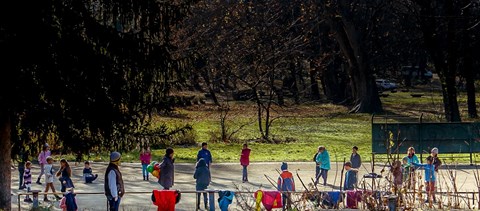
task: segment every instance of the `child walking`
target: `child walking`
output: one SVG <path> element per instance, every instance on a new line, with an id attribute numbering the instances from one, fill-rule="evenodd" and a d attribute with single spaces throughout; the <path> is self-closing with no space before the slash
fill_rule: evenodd
<path id="1" fill-rule="evenodd" d="M 31 192 L 32 175 L 31 174 L 31 163 L 30 161 L 26 161 L 23 176 L 23 180 L 24 184 L 23 185 L 25 186 L 26 190 L 27 193 Z M 24 201 L 25 202 L 33 202 L 33 200 L 28 196 L 30 195 L 26 195 Z"/>
<path id="2" fill-rule="evenodd" d="M 247 167 L 249 164 L 249 158 L 251 150 L 250 148 L 249 150 L 247 143 L 243 144 L 243 148 L 241 152 L 240 161 L 240 163 L 243 167 L 242 178 L 242 182 L 248 182 L 248 178 Z"/>
<path id="3" fill-rule="evenodd" d="M 147 166 L 150 164 L 151 156 L 150 149 L 146 147 L 144 148 L 143 148 L 140 154 L 140 159 L 142 166 L 142 170 L 143 180 L 149 180 L 149 174 L 147 170 Z"/>
<path id="4" fill-rule="evenodd" d="M 196 169 L 194 175 L 195 180 L 196 178 L 196 190 L 198 191 L 202 191 L 206 189 L 209 185 L 211 178 L 210 172 L 206 162 L 204 158 L 200 158 L 196 165 Z M 209 210 L 208 209 L 208 204 L 207 193 L 203 193 L 204 203 L 205 209 Z M 199 210 L 200 204 L 200 200 L 201 194 L 197 192 L 197 210 Z"/>
<path id="5" fill-rule="evenodd" d="M 53 193 L 55 193 L 55 188 L 53 184 L 54 176 L 53 162 L 53 158 L 49 156 L 49 157 L 46 158 L 47 164 L 44 165 L 45 180 L 45 184 L 46 183 L 44 192 L 47 193 L 48 193 L 49 189 L 51 189 Z M 44 196 L 44 201 L 46 202 L 51 201 L 48 199 L 48 195 L 46 193 Z M 62 198 L 55 194 L 54 194 L 56 198 L 58 200 L 60 200 Z"/>
<path id="6" fill-rule="evenodd" d="M 427 160 L 427 164 L 424 164 L 412 163 L 413 165 L 424 168 L 425 175 L 425 185 L 427 194 L 427 198 L 424 203 L 429 203 L 431 199 L 435 203 L 436 203 L 435 192 L 435 183 L 436 179 L 435 174 L 435 167 L 433 164 L 433 158 L 431 157 L 427 157 L 426 162 Z"/>
<path id="7" fill-rule="evenodd" d="M 86 184 L 87 183 L 91 183 L 98 178 L 98 174 L 93 175 L 93 171 L 90 165 L 90 163 L 89 161 L 85 161 L 84 163 L 83 176 Z"/>
<path id="8" fill-rule="evenodd" d="M 42 185 L 42 183 L 40 181 L 40 180 L 44 173 L 44 167 L 47 163 L 47 162 L 46 158 L 50 156 L 51 156 L 51 152 L 48 144 L 46 142 L 42 149 L 42 153 L 41 151 L 38 156 L 38 160 L 40 165 L 40 169 L 41 171 L 37 179 L 36 183 L 40 185 Z"/>

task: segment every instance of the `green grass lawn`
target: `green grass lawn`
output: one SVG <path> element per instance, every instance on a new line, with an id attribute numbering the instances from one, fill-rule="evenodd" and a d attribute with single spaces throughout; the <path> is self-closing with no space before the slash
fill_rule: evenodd
<path id="1" fill-rule="evenodd" d="M 227 124 L 233 131 L 242 125 L 246 125 L 235 136 L 239 141 L 232 143 L 213 142 L 211 134 L 219 130 L 219 113 L 213 105 L 199 105 L 175 110 L 175 115 L 167 117 L 156 116 L 153 120 L 155 125 L 166 124 L 170 126 L 189 124 L 193 126 L 196 136 L 197 143 L 208 142 L 215 162 L 238 162 L 242 144 L 246 142 L 252 150 L 251 161 L 255 162 L 278 161 L 311 161 L 317 147 L 321 145 L 325 146 L 330 153 L 331 161 L 342 161 L 350 155 L 352 146 L 357 145 L 364 161 L 371 161 L 371 114 L 349 114 L 346 107 L 328 104 L 292 105 L 275 109 L 274 116 L 279 118 L 273 123 L 271 131 L 273 139 L 295 138 L 296 142 L 277 144 L 259 143 L 255 141 L 260 136 L 256 119 L 256 110 L 254 104 L 247 102 L 232 102 Z M 442 99 L 439 92 L 427 92 L 420 90 L 409 92 L 388 93 L 389 97 L 381 98 L 384 108 L 388 113 L 414 117 L 418 118 L 423 112 L 425 121 L 441 121 L 443 113 Z M 194 162 L 199 146 L 190 147 L 174 147 L 177 162 Z M 138 152 L 129 152 L 124 155 L 124 162 L 138 162 Z M 460 93 L 459 98 L 462 114 L 466 115 L 466 97 L 465 93 Z M 160 160 L 165 149 L 153 149 L 153 160 Z M 90 159 L 107 161 L 108 155 L 93 155 Z M 460 158 L 454 158 L 449 155 L 450 162 L 459 161 L 468 161 L 468 157 Z M 409 95 L 413 92 L 421 92 L 425 95 L 420 98 L 414 98 Z M 475 160 L 479 156 L 475 154 Z"/>

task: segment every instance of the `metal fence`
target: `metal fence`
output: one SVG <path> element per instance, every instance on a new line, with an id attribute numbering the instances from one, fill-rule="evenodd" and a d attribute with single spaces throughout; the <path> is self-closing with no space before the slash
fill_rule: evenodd
<path id="1" fill-rule="evenodd" d="M 466 153 L 470 155 L 470 163 L 473 163 L 473 159 L 472 154 L 480 152 L 480 123 L 476 122 L 433 123 L 426 123 L 422 121 L 422 115 L 417 122 L 410 122 L 394 121 L 395 117 L 381 116 L 372 116 L 371 124 L 372 126 L 372 153 L 377 154 L 398 153 L 402 154 L 407 152 L 408 147 L 413 146 L 418 154 L 429 153 L 432 147 L 437 147 L 443 153 L 449 153 L 453 154 L 460 153 Z"/>
<path id="2" fill-rule="evenodd" d="M 280 192 L 291 196 L 291 208 L 298 210 L 316 210 L 338 208 L 348 208 L 346 196 L 346 191 L 324 191 L 313 190 L 309 191 L 302 191 Z M 480 192 L 438 192 L 437 193 L 437 199 L 442 202 L 433 205 L 433 208 L 453 209 L 475 209 L 480 203 Z M 209 190 L 207 191 L 180 191 L 182 198 L 176 206 L 176 210 L 196 210 L 197 197 L 196 193 L 207 193 L 213 202 L 214 206 L 207 210 L 220 210 L 216 198 L 216 193 L 220 190 Z M 122 204 L 124 199 L 133 200 L 135 205 L 131 206 L 124 206 L 119 210 L 156 210 L 157 208 L 151 202 L 151 196 L 152 192 L 126 192 Z M 235 191 L 235 197 L 234 202 L 230 205 L 229 210 L 255 210 L 256 205 L 256 201 L 253 195 L 257 191 Z M 357 208 L 362 209 L 371 209 L 371 206 L 381 207 L 386 209 L 393 205 L 392 201 L 389 202 L 390 193 L 378 191 L 378 196 L 372 196 L 372 190 L 367 190 L 374 201 L 363 200 L 358 202 Z M 402 193 L 404 201 L 408 201 L 413 202 L 412 207 L 415 208 L 431 208 L 432 204 L 425 203 L 421 195 L 425 196 L 425 192 L 421 191 L 409 192 Z M 77 192 L 77 198 L 89 195 L 99 195 L 94 199 L 103 202 L 93 207 L 84 206 L 79 202 L 79 210 L 107 210 L 108 206 L 103 192 Z M 336 204 L 326 204 L 324 198 L 315 197 L 328 192 L 340 192 L 342 200 L 337 201 Z M 38 204 L 38 197 L 47 193 L 41 192 L 25 193 L 18 194 L 18 210 L 22 210 L 21 199 L 22 196 L 29 195 L 36 199 Z M 28 210 L 32 208 L 23 207 L 23 210 Z M 209 203 L 210 207 L 213 204 Z M 50 195 L 54 193 L 48 193 Z"/>

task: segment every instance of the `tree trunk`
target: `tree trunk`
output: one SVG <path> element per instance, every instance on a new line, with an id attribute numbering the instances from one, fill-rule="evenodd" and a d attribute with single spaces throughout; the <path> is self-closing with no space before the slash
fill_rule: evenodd
<path id="1" fill-rule="evenodd" d="M 467 99 L 468 109 L 468 114 L 469 118 L 477 118 L 478 116 L 477 110 L 476 107 L 476 93 L 475 86 L 474 81 L 475 83 L 473 71 L 471 65 L 470 67 L 466 67 L 465 71 L 466 71 L 468 75 L 466 78 Z"/>
<path id="2" fill-rule="evenodd" d="M 457 50 L 459 46 L 456 41 L 457 37 L 456 24 L 457 26 L 456 20 L 449 19 L 447 23 L 447 62 L 445 76 L 445 84 L 446 88 L 447 100 L 449 104 L 449 109 L 446 113 L 447 121 L 452 122 L 457 122 L 461 121 L 457 98 L 456 79 L 457 72 L 458 54 Z M 445 10 L 447 15 L 454 15 L 454 4 L 453 0 L 445 0 Z"/>
<path id="3" fill-rule="evenodd" d="M 0 171 L 1 176 L 0 183 L 0 210 L 4 210 L 7 211 L 11 210 L 11 168 L 10 164 L 11 158 L 11 124 L 10 119 L 7 113 L 0 111 Z"/>
<path id="4" fill-rule="evenodd" d="M 362 45 L 361 34 L 362 32 L 357 29 L 355 25 L 349 17 L 348 2 L 342 1 L 339 6 L 341 11 L 340 17 L 337 17 L 336 12 L 330 6 L 326 6 L 327 23 L 328 23 L 335 34 L 336 39 L 342 52 L 347 59 L 349 66 L 349 74 L 351 78 L 351 83 L 352 93 L 354 100 L 354 105 L 350 112 L 363 113 L 374 113 L 382 111 L 382 106 L 376 87 L 372 71 L 371 71 Z"/>
<path id="5" fill-rule="evenodd" d="M 221 106 L 216 96 L 216 94 L 213 86 L 210 80 L 209 73 L 208 74 L 207 70 L 202 70 L 202 74 L 201 74 L 208 88 L 210 94 L 215 105 L 220 106 Z"/>
<path id="6" fill-rule="evenodd" d="M 320 100 L 321 97 L 320 96 L 319 86 L 316 78 L 317 74 L 317 71 L 315 67 L 310 67 L 309 75 L 310 79 L 311 96 L 311 100 L 313 101 L 317 101 Z"/>
<path id="7" fill-rule="evenodd" d="M 474 53 L 474 44 L 472 47 L 471 41 L 472 43 L 471 34 L 467 31 L 463 33 L 463 49 L 462 53 L 464 62 L 463 63 L 463 74 L 466 80 L 467 101 L 468 113 L 468 118 L 477 118 L 478 116 L 476 107 L 476 103 L 475 76 L 476 76 L 474 71 L 473 60 L 472 56 Z M 466 9 L 464 12 L 464 16 L 470 16 L 470 9 Z M 465 23 L 465 27 L 469 27 Z"/>
<path id="8" fill-rule="evenodd" d="M 443 22 L 434 22 L 429 18 L 422 18 L 420 23 L 424 41 L 427 49 L 433 62 L 439 76 L 442 87 L 444 110 L 446 120 L 450 122 L 456 122 L 461 121 L 457 98 L 456 79 L 458 56 L 458 44 L 455 40 L 456 35 L 455 22 L 456 20 L 449 19 L 446 26 L 446 37 L 439 37 L 443 33 L 436 31 L 440 28 L 445 28 L 445 26 L 442 26 Z M 426 17 L 430 17 L 436 15 L 430 1 L 416 1 L 421 10 L 419 15 Z M 445 0 L 445 15 L 454 15 L 453 7 L 454 5 L 452 0 Z M 447 48 L 444 48 L 444 43 L 447 43 Z"/>
<path id="9" fill-rule="evenodd" d="M 449 122 L 460 122 L 461 120 L 460 113 L 459 113 L 457 97 L 457 93 L 455 85 L 455 77 L 448 77 L 444 80 L 446 80 L 445 84 L 442 84 L 442 88 L 443 98 L 445 113 L 446 120 Z"/>
<path id="10" fill-rule="evenodd" d="M 292 79 L 292 83 L 290 89 L 292 93 L 294 98 L 295 104 L 299 104 L 300 103 L 300 99 L 298 86 L 297 79 L 297 68 L 298 68 L 295 62 L 291 62 L 290 67 L 290 74 Z"/>

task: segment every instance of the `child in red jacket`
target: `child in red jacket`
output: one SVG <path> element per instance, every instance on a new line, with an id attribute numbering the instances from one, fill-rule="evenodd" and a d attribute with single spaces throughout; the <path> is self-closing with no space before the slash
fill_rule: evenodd
<path id="1" fill-rule="evenodd" d="M 248 182 L 248 178 L 247 167 L 249 164 L 249 158 L 251 150 L 250 148 L 249 150 L 247 143 L 243 144 L 243 148 L 241 152 L 240 163 L 243 167 L 242 182 Z"/>

